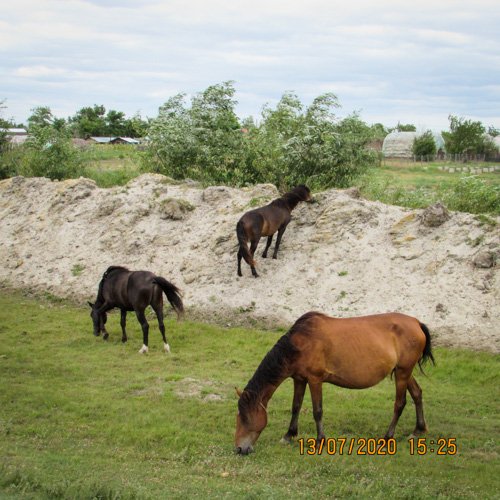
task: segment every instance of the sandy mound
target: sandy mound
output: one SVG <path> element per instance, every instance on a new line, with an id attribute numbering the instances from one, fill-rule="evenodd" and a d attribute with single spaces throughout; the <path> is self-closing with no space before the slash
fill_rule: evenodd
<path id="1" fill-rule="evenodd" d="M 316 203 L 299 205 L 283 238 L 278 260 L 262 259 L 263 241 L 257 259 L 260 278 L 254 279 L 245 263 L 242 278 L 236 276 L 236 223 L 244 211 L 278 196 L 273 185 L 260 185 L 250 188 L 211 187 L 204 189 L 193 183 L 176 183 L 163 176 L 148 174 L 131 181 L 126 187 L 100 189 L 89 179 L 54 182 L 47 179 L 17 177 L 0 182 L 0 261 L 0 280 L 11 286 L 47 291 L 55 295 L 81 300 L 94 298 L 101 275 L 109 265 L 124 265 L 132 269 L 147 269 L 165 277 L 183 290 L 188 314 L 210 320 L 223 320 L 225 325 L 253 321 L 257 326 L 288 325 L 308 310 L 319 310 L 335 316 L 353 316 L 379 312 L 398 311 L 413 315 L 430 327 L 437 344 L 499 351 L 500 325 L 499 277 L 497 260 L 500 256 L 500 217 L 496 225 L 486 224 L 474 215 L 446 211 L 441 205 L 430 211 L 409 210 L 360 199 L 353 190 L 343 191 L 331 190 L 316 194 Z"/>

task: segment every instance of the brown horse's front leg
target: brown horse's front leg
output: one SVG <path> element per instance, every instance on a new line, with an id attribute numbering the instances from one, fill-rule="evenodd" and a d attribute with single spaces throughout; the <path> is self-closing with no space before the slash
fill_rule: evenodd
<path id="1" fill-rule="evenodd" d="M 298 380 L 294 379 L 294 393 L 292 407 L 292 417 L 290 423 L 289 428 L 286 434 L 282 437 L 282 442 L 286 443 L 290 443 L 292 439 L 297 436 L 298 432 L 298 422 L 300 411 L 302 404 L 307 383 L 305 380 Z"/>
<path id="2" fill-rule="evenodd" d="M 287 225 L 287 224 L 288 223 L 284 224 L 278 229 L 278 233 L 276 242 L 273 254 L 273 259 L 277 259 L 277 256 L 282 237 L 286 229 Z"/>
<path id="3" fill-rule="evenodd" d="M 316 425 L 317 431 L 317 440 L 318 442 L 325 438 L 322 421 L 323 412 L 322 407 L 322 383 L 313 383 L 309 382 L 309 386 L 310 390 L 313 407 L 313 414 Z"/>
<path id="4" fill-rule="evenodd" d="M 273 235 L 269 235 L 271 236 L 268 236 L 265 249 L 262 255 L 263 258 L 267 258 L 267 256 L 268 250 L 271 245 L 273 239 Z"/>

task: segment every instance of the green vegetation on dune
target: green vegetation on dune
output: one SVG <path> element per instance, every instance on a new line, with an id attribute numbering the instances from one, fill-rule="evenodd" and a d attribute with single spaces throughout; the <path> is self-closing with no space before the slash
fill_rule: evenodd
<path id="1" fill-rule="evenodd" d="M 269 348 L 282 333 L 233 328 L 229 329 L 188 321 L 176 322 L 170 314 L 166 327 L 173 354 L 167 356 L 161 352 L 161 338 L 155 322 L 151 317 L 150 354 L 142 357 L 137 352 L 141 344 L 140 327 L 131 314 L 129 321 L 129 343 L 120 344 L 119 314 L 110 315 L 107 328 L 111 333 L 108 343 L 93 337 L 88 309 L 4 292 L 0 293 L 0 496 L 8 498 L 101 498 L 270 497 L 274 498 L 319 496 L 388 498 L 494 497 L 499 490 L 498 469 L 498 357 L 487 353 L 435 348 L 437 367 L 427 366 L 427 376 L 417 375 L 424 392 L 424 405 L 430 431 L 426 439 L 457 438 L 457 456 L 410 455 L 407 439 L 416 419 L 410 398 L 396 431 L 397 453 L 393 456 L 300 456 L 298 445 L 284 446 L 278 442 L 289 424 L 292 389 L 290 380 L 281 385 L 269 405 L 269 423 L 257 444 L 256 453 L 244 458 L 233 453 L 236 406 L 235 386 L 244 386 Z M 387 380 L 372 389 L 354 392 L 328 385 L 324 390 L 324 423 L 327 436 L 378 437 L 384 434 L 392 414 L 394 392 L 393 381 Z M 315 434 L 310 400 L 307 395 L 299 424 L 299 437 L 307 438 Z"/>

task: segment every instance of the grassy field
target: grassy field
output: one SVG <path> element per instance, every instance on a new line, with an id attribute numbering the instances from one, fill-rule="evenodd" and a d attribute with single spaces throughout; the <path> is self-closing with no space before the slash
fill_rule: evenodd
<path id="1" fill-rule="evenodd" d="M 88 310 L 64 303 L 32 298 L 4 290 L 0 292 L 0 498 L 235 498 L 365 497 L 378 498 L 494 498 L 500 489 L 498 470 L 499 356 L 449 349 L 435 348 L 437 367 L 427 367 L 427 376 L 419 376 L 429 428 L 427 439 L 456 438 L 457 455 L 411 455 L 407 439 L 416 422 L 411 398 L 396 430 L 397 450 L 395 456 L 300 455 L 298 444 L 283 446 L 278 441 L 289 425 L 292 385 L 288 380 L 278 390 L 269 405 L 269 424 L 258 441 L 255 453 L 247 457 L 236 456 L 233 451 L 236 405 L 234 386 L 244 386 L 269 348 L 283 332 L 268 332 L 233 328 L 229 329 L 194 322 L 167 320 L 167 333 L 173 354 L 162 354 L 160 335 L 155 324 L 150 334 L 150 354 L 142 356 L 137 353 L 142 341 L 136 319 L 129 317 L 129 344 L 120 344 L 119 314 L 108 319 L 109 342 L 93 337 Z M 394 387 L 389 379 L 374 388 L 356 392 L 325 385 L 324 396 L 324 422 L 327 435 L 351 438 L 383 436 L 392 415 Z M 307 394 L 299 425 L 299 437 L 307 438 L 315 434 L 310 400 Z"/>
<path id="2" fill-rule="evenodd" d="M 439 167 L 455 165 L 443 162 L 425 163 L 404 161 L 386 160 L 382 165 L 369 171 L 367 175 L 358 181 L 362 194 L 368 199 L 380 201 L 384 203 L 403 206 L 411 208 L 423 208 L 439 200 L 443 202 L 449 209 L 474 213 L 483 213 L 500 214 L 500 171 L 475 175 L 468 173 L 456 172 L 452 173 L 440 170 Z M 476 167 L 483 166 L 493 166 L 490 164 L 475 164 Z M 455 167 L 462 167 L 462 163 Z"/>

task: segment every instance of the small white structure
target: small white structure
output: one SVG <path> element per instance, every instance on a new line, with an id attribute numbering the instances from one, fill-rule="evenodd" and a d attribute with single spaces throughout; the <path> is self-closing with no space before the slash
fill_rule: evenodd
<path id="1" fill-rule="evenodd" d="M 0 132 L 6 133 L 7 140 L 14 145 L 18 145 L 23 144 L 27 140 L 28 136 L 28 132 L 23 128 L 10 128 L 6 129 L 0 128 Z"/>
<path id="2" fill-rule="evenodd" d="M 382 151 L 385 157 L 390 158 L 409 158 L 413 156 L 413 144 L 416 137 L 418 136 L 416 132 L 409 131 L 401 132 L 394 130 L 385 137 L 382 148 Z"/>
<path id="3" fill-rule="evenodd" d="M 395 130 L 388 134 L 385 138 L 382 147 L 382 152 L 386 158 L 413 158 L 413 144 L 415 139 L 419 137 L 422 133 L 407 131 L 402 132 Z M 436 152 L 444 152 L 444 141 L 440 133 L 432 132 L 436 146 Z"/>

